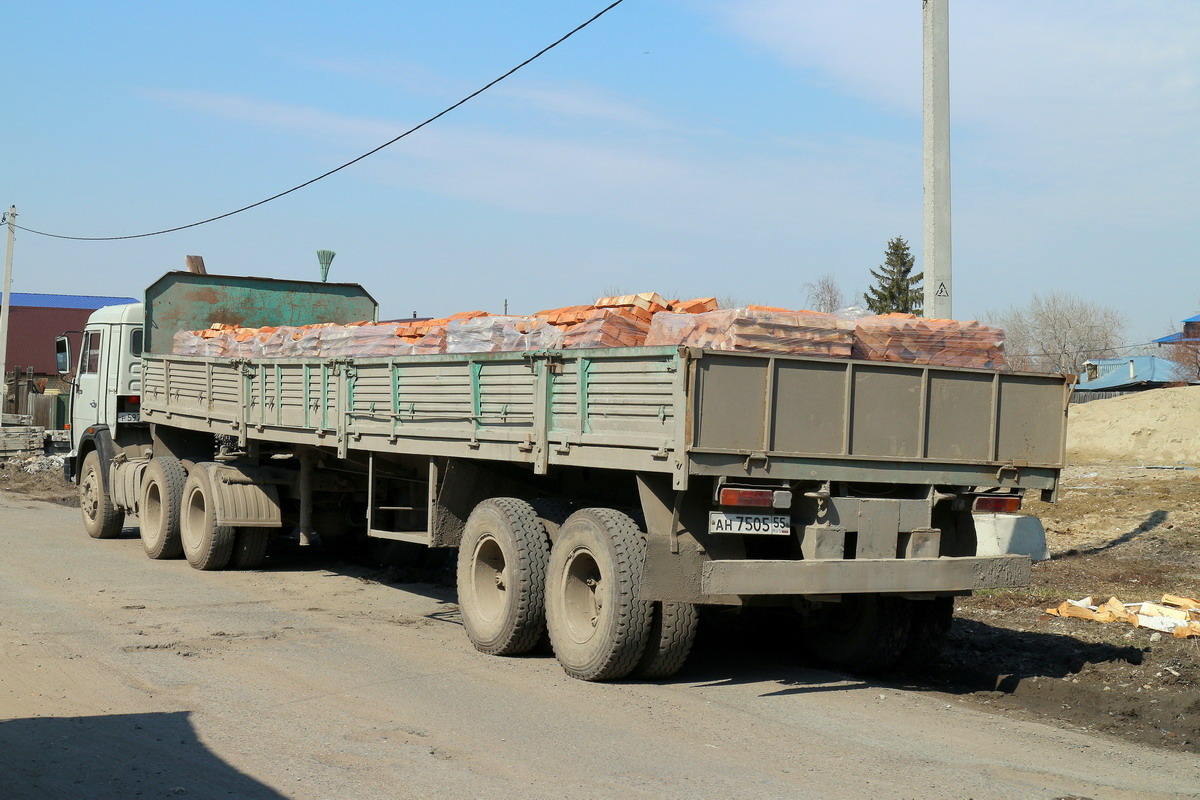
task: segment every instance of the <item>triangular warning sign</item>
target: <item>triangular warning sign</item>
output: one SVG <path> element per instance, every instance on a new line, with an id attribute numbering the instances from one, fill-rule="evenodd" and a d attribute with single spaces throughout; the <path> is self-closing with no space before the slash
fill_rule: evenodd
<path id="1" fill-rule="evenodd" d="M 940 297 L 948 297 L 949 293 L 946 286 L 944 282 L 940 282 L 937 291 L 935 292 L 935 296 Z"/>

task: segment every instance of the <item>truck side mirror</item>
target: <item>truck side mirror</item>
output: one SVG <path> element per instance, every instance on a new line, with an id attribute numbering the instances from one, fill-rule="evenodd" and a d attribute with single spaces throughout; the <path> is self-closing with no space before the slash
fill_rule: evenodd
<path id="1" fill-rule="evenodd" d="M 56 368 L 60 375 L 65 375 L 71 371 L 70 343 L 68 337 L 64 336 L 58 336 L 55 341 Z"/>

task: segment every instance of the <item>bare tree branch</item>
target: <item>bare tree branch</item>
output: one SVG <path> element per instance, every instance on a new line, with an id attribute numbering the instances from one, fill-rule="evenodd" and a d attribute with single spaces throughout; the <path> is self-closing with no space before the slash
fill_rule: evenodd
<path id="1" fill-rule="evenodd" d="M 826 313 L 833 313 L 845 306 L 845 298 L 835 276 L 831 273 L 825 273 L 814 282 L 804 283 L 801 288 L 807 292 L 807 301 L 810 309 Z"/>
<path id="2" fill-rule="evenodd" d="M 985 319 L 1006 331 L 1006 358 L 1011 369 L 1023 371 L 1084 373 L 1083 361 L 1093 358 L 1115 357 L 1117 348 L 1121 347 L 1127 322 L 1123 314 L 1116 309 L 1083 299 L 1067 292 L 1034 295 L 1028 306 L 997 311 L 985 311 Z"/>

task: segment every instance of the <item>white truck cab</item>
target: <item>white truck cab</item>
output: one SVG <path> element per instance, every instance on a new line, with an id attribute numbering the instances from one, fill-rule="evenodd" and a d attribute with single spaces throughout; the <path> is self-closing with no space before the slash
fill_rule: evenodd
<path id="1" fill-rule="evenodd" d="M 70 396 L 70 429 L 72 449 L 66 460 L 67 477 L 74 479 L 79 472 L 78 467 L 89 452 L 98 448 L 107 451 L 105 461 L 109 460 L 119 433 L 133 433 L 133 437 L 119 436 L 120 440 L 140 441 L 144 438 L 129 428 L 144 428 L 140 420 L 144 310 L 141 303 L 101 307 L 91 315 L 82 333 L 80 352 L 73 357 L 68 339 L 64 336 L 55 340 L 59 373 L 75 372 Z"/>

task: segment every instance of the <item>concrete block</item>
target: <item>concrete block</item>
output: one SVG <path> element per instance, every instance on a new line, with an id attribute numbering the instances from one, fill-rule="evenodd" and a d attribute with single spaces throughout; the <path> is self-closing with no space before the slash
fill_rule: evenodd
<path id="1" fill-rule="evenodd" d="M 1050 556 L 1042 523 L 1036 517 L 1000 513 L 996 514 L 974 514 L 977 542 L 977 556 L 991 556 L 1009 554 L 1029 555 L 1033 561 L 1049 560 Z"/>

